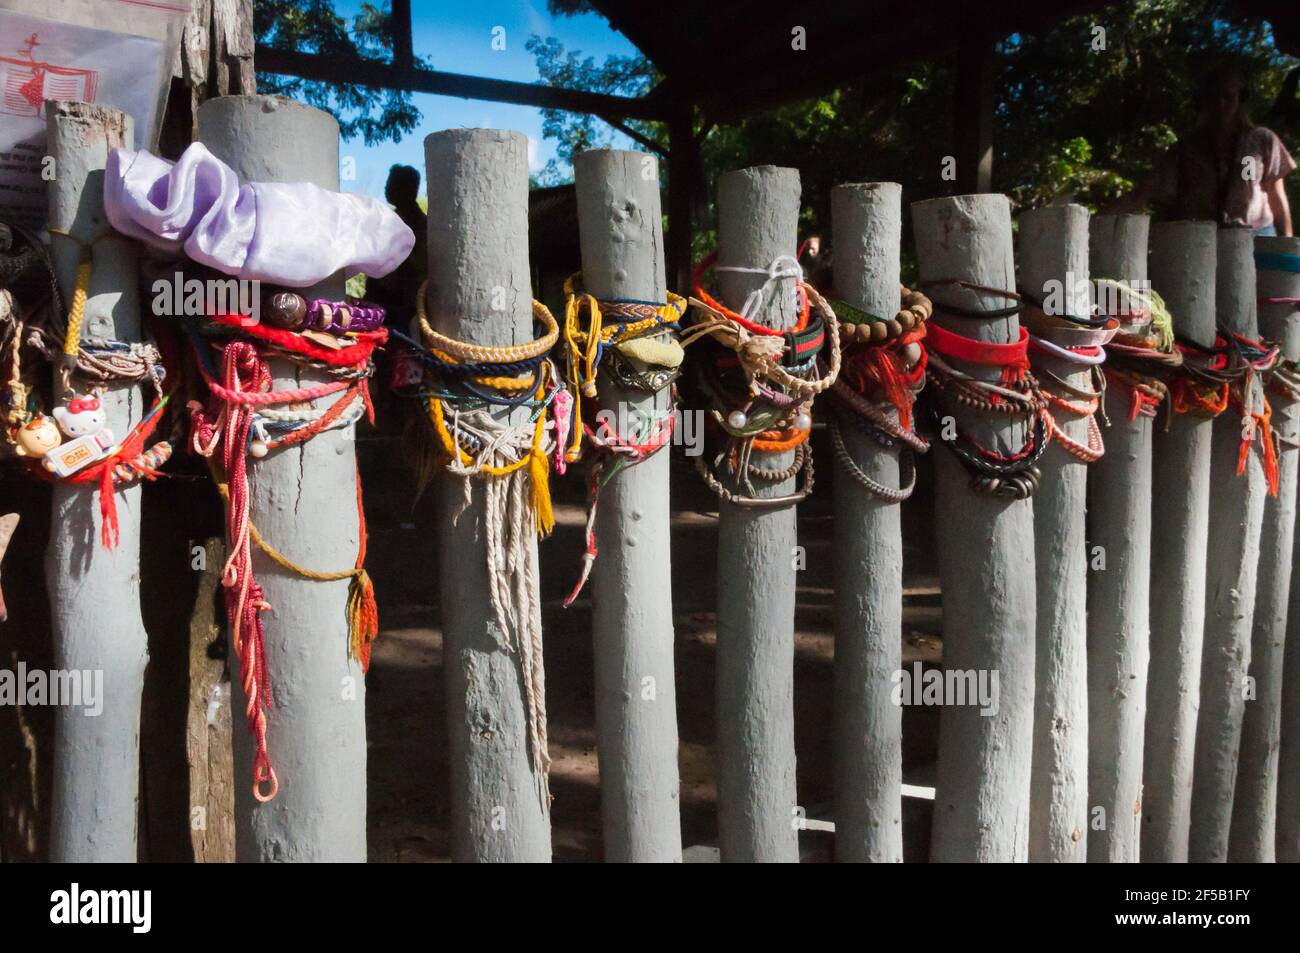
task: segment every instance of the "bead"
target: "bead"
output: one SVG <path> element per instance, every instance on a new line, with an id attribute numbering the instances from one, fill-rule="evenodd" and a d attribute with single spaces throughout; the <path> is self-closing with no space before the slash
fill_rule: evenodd
<path id="1" fill-rule="evenodd" d="M 812 422 L 811 416 L 805 412 L 801 412 L 795 416 L 793 423 L 794 429 L 801 431 L 811 430 Z"/>
<path id="2" fill-rule="evenodd" d="M 744 429 L 748 422 L 748 416 L 743 410 L 736 410 L 729 413 L 728 418 L 728 422 L 731 427 L 736 430 Z"/>
<path id="3" fill-rule="evenodd" d="M 262 458 L 266 456 L 268 452 L 268 445 L 264 442 L 259 440 L 255 440 L 250 443 L 249 450 L 250 455 L 256 458 Z"/>
<path id="4" fill-rule="evenodd" d="M 306 301 L 301 295 L 291 292 L 276 292 L 270 296 L 267 318 L 270 323 L 277 327 L 290 330 L 295 330 L 302 326 L 306 316 Z"/>
<path id="5" fill-rule="evenodd" d="M 911 342 L 902 348 L 902 355 L 906 364 L 909 369 L 913 368 L 920 360 L 922 351 L 921 346 L 918 342 Z"/>
<path id="6" fill-rule="evenodd" d="M 875 321 L 871 325 L 870 338 L 872 342 L 877 342 L 884 341 L 889 333 L 884 322 Z"/>
<path id="7" fill-rule="evenodd" d="M 910 310 L 906 310 L 899 313 L 898 322 L 904 331 L 910 331 L 915 325 L 915 316 Z"/>
<path id="8" fill-rule="evenodd" d="M 895 319 L 891 319 L 886 322 L 885 323 L 888 329 L 889 335 L 891 337 L 898 337 L 904 332 L 901 323 Z"/>

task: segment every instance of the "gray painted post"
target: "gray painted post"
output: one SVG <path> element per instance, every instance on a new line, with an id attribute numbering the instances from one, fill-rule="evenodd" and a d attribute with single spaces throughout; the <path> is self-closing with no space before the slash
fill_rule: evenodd
<path id="1" fill-rule="evenodd" d="M 1192 414 L 1174 414 L 1166 432 L 1159 424 L 1153 439 L 1152 560 L 1150 572 L 1150 645 L 1143 767 L 1143 809 L 1140 858 L 1148 862 L 1187 862 L 1197 712 L 1199 704 L 1209 517 L 1211 418 Z M 1216 332 L 1215 293 L 1217 226 L 1212 222 L 1180 221 L 1152 225 L 1150 270 L 1153 289 L 1165 298 L 1177 333 L 1205 346 L 1213 346 Z"/>
<path id="2" fill-rule="evenodd" d="M 89 485 L 56 484 L 53 489 L 52 526 L 45 563 L 54 639 L 54 664 L 59 670 L 82 673 L 87 691 L 98 690 L 103 713 L 91 717 L 85 708 L 61 705 L 56 708 L 49 857 L 54 862 L 132 862 L 136 861 L 140 712 L 148 643 L 140 611 L 139 569 L 141 492 L 138 482 L 115 493 L 120 536 L 117 548 L 106 551 L 100 543 L 99 490 Z M 136 245 L 109 229 L 102 203 L 102 178 L 109 148 L 133 146 L 132 118 L 118 110 L 84 103 L 48 102 L 46 111 L 49 152 L 54 158 L 56 174 L 49 187 L 50 228 L 70 232 L 73 238 L 54 236 L 53 254 L 63 298 L 71 300 L 83 243 L 90 243 L 93 265 L 82 335 L 133 342 L 142 339 Z M 102 397 L 108 426 L 120 441 L 143 416 L 147 399 L 137 385 L 109 387 Z M 95 673 L 102 673 L 102 687 L 95 685 Z"/>
<path id="3" fill-rule="evenodd" d="M 1276 804 L 1280 805 L 1276 817 L 1276 861 L 1290 863 L 1300 862 L 1300 727 L 1300 566 L 1293 564 L 1290 581 L 1283 668 L 1280 741 L 1278 755 Z M 1300 274 L 1260 269 L 1258 273 L 1258 291 L 1260 297 L 1300 297 Z M 1300 239 L 1258 238 L 1256 244 L 1257 250 L 1300 254 Z M 1260 305 L 1260 321 L 1277 323 L 1279 305 Z M 1293 304 L 1285 337 L 1288 347 L 1292 346 L 1296 325 L 1295 307 Z"/>
<path id="4" fill-rule="evenodd" d="M 1085 537 L 1086 492 L 1088 465 L 1053 443 L 1041 458 L 1042 483 L 1033 498 L 1037 587 L 1037 628 L 1033 758 L 1029 827 L 1029 860 L 1033 862 L 1082 862 L 1086 860 L 1087 803 L 1087 555 Z M 1021 286 L 1046 304 L 1055 286 L 1065 314 L 1088 315 L 1091 304 L 1088 281 L 1088 210 L 1075 204 L 1025 211 L 1019 218 L 1018 264 Z M 1091 369 L 1035 352 L 1031 357 L 1035 369 L 1044 368 L 1084 392 L 1093 387 Z M 1052 406 L 1057 425 L 1069 438 L 1087 445 L 1089 419 Z"/>
<path id="5" fill-rule="evenodd" d="M 234 729 L 236 852 L 238 860 L 363 862 L 367 857 L 365 682 L 358 662 L 349 658 L 346 610 L 349 581 L 323 582 L 308 580 L 281 568 L 253 546 L 253 570 L 272 609 L 264 615 L 272 704 L 267 708 L 269 753 L 280 783 L 278 796 L 266 805 L 253 800 L 248 774 L 253 752 L 253 741 L 242 722 Z M 268 543 L 299 564 L 322 572 L 353 567 L 360 544 L 356 498 L 355 427 L 325 431 L 302 444 L 278 450 L 249 464 L 250 517 Z M 338 189 L 338 125 L 330 115 L 279 96 L 230 96 L 207 100 L 198 110 L 199 139 L 245 182 L 310 182 L 328 189 Z M 329 380 L 322 372 L 273 358 L 268 362 L 275 390 L 309 386 Z M 342 298 L 344 277 L 340 273 L 302 292 L 307 296 Z M 246 702 L 238 679 L 233 679 L 233 711 L 242 712 Z M 328 223 L 303 222 L 303 228 L 328 228 Z M 332 394 L 315 403 L 327 407 L 335 398 Z"/>
<path id="6" fill-rule="evenodd" d="M 1225 862 L 1227 856 L 1244 707 L 1245 680 L 1249 666 L 1261 529 L 1266 491 L 1265 476 L 1256 443 L 1249 454 L 1244 475 L 1235 474 L 1244 423 L 1231 407 L 1213 421 L 1209 526 L 1214 546 L 1208 550 L 1205 630 L 1192 797 L 1189 855 L 1190 862 Z M 1224 328 L 1254 339 L 1258 334 L 1253 234 L 1249 228 L 1221 228 L 1218 233 L 1218 265 L 1216 273 L 1217 319 Z"/>
<path id="7" fill-rule="evenodd" d="M 795 595 L 796 508 L 755 509 L 720 503 L 718 566 L 718 633 L 716 682 L 719 838 L 722 862 L 799 862 L 793 711 L 793 638 Z M 726 173 L 718 182 L 719 265 L 765 269 L 778 255 L 795 255 L 800 197 L 799 173 L 793 169 L 762 166 Z M 757 320 L 774 328 L 791 327 L 796 319 L 792 279 L 783 279 L 770 289 Z M 738 309 L 752 290 L 762 285 L 766 277 L 742 272 L 718 271 L 719 298 L 726 307 Z M 794 453 L 753 453 L 754 465 L 778 471 L 792 465 Z M 755 483 L 759 496 L 780 496 L 795 492 L 795 480 Z"/>
<path id="8" fill-rule="evenodd" d="M 530 762 L 527 713 L 518 655 L 502 647 L 503 634 L 496 630 L 488 588 L 483 483 L 474 479 L 470 507 L 464 508 L 462 479 L 445 473 L 440 479 L 440 580 L 451 775 L 452 857 L 458 861 L 550 862 L 551 854 L 549 812 Z M 522 344 L 534 340 L 528 255 L 527 138 L 519 133 L 485 129 L 453 129 L 431 134 L 425 140 L 426 180 L 429 184 L 427 311 L 433 329 L 459 340 L 495 347 Z M 528 418 L 526 407 L 511 412 L 512 423 Z"/>
<path id="9" fill-rule="evenodd" d="M 833 762 L 834 784 L 835 858 L 843 862 L 902 862 L 902 709 L 892 701 L 893 676 L 901 667 L 903 553 L 899 505 L 879 499 L 854 480 L 837 459 L 834 484 L 835 620 Z M 865 183 L 836 186 L 831 193 L 836 291 L 844 301 L 876 315 L 892 318 L 900 309 L 899 250 L 901 238 L 901 184 Z M 886 486 L 900 487 L 900 448 L 883 447 L 858 427 L 844 426 L 840 432 L 852 461 L 870 478 Z"/>
<path id="10" fill-rule="evenodd" d="M 1105 568 L 1090 570 L 1088 600 L 1089 765 L 1089 862 L 1136 862 L 1139 857 L 1143 743 L 1148 656 L 1152 455 L 1153 418 L 1140 414 L 1130 422 L 1128 395 L 1111 386 L 1105 399 L 1110 428 L 1104 433 L 1108 452 L 1093 467 L 1088 483 L 1088 553 L 1100 552 Z M 1094 216 L 1090 228 L 1091 274 L 1132 284 L 1147 280 L 1148 217 L 1144 215 Z"/>
<path id="11" fill-rule="evenodd" d="M 1262 525 L 1249 673 L 1254 682 L 1254 698 L 1245 707 L 1229 846 L 1229 860 L 1241 862 L 1273 862 L 1275 858 L 1279 750 L 1282 721 L 1283 666 L 1291 581 L 1297 486 L 1297 450 L 1294 443 L 1300 434 L 1300 406 L 1269 396 L 1273 408 L 1271 421 L 1277 443 L 1279 470 L 1279 496 L 1266 498 Z M 1259 332 L 1264 339 L 1282 344 L 1282 360 L 1300 359 L 1300 326 L 1294 304 L 1258 304 Z M 1260 268 L 1257 275 L 1258 297 L 1300 297 L 1300 274 Z M 1261 236 L 1254 241 L 1255 250 L 1267 253 L 1299 254 L 1300 239 Z M 1295 813 L 1296 801 L 1283 801 L 1284 812 Z"/>
<path id="12" fill-rule="evenodd" d="M 645 460 L 614 475 L 601 489 L 595 532 L 600 555 L 592 568 L 596 719 L 606 862 L 678 862 L 682 861 L 670 557 L 669 451 L 666 447 Z M 634 151 L 593 150 L 574 158 L 584 286 L 597 299 L 625 298 L 665 301 L 666 284 L 658 167 L 654 156 Z M 651 394 L 620 388 L 606 378 L 599 381 L 601 406 L 614 412 L 656 418 L 671 409 L 671 388 Z"/>
<path id="13" fill-rule="evenodd" d="M 932 452 L 936 477 L 936 525 L 941 536 L 936 545 L 943 602 L 944 670 L 998 676 L 997 711 L 983 716 L 979 704 L 949 705 L 942 709 L 931 859 L 940 862 L 1010 862 L 1027 860 L 1035 664 L 1035 562 L 1032 500 L 1010 500 L 972 491 L 968 473 L 951 451 L 937 445 Z M 1011 343 L 1019 337 L 1017 316 L 984 320 L 942 316 L 942 304 L 991 310 L 1007 307 L 1007 299 L 952 285 L 928 286 L 929 282 L 959 279 L 995 289 L 1013 290 L 1015 281 L 1009 200 L 996 193 L 925 200 L 912 205 L 921 284 L 935 302 L 935 322 L 956 333 L 995 343 Z M 1005 415 L 962 413 L 960 425 L 985 446 L 1005 452 L 1022 447 L 1026 434 L 1020 418 L 1008 425 Z M 961 371 L 990 380 L 1000 376 L 998 368 L 952 362 Z"/>

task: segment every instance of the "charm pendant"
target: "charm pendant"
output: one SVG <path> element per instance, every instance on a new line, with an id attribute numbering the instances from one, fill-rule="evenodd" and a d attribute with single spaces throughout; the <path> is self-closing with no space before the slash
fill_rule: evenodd
<path id="1" fill-rule="evenodd" d="M 54 409 L 54 417 L 64 435 L 71 439 L 46 453 L 43 459 L 44 467 L 58 477 L 65 478 L 104 458 L 113 449 L 114 439 L 112 432 L 106 428 L 106 413 L 101 401 L 96 395 L 74 396 L 66 406 Z"/>

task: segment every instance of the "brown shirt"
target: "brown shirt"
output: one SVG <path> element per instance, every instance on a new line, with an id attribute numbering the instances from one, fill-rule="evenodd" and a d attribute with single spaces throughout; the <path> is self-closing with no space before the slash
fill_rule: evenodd
<path id="1" fill-rule="evenodd" d="M 1254 127 L 1242 131 L 1236 138 L 1229 163 L 1218 154 L 1208 134 L 1195 132 L 1168 152 L 1157 176 L 1156 198 L 1172 218 L 1191 220 L 1210 220 L 1225 224 L 1260 228 L 1274 223 L 1265 188 L 1293 171 L 1297 164 L 1277 135 L 1265 127 Z"/>

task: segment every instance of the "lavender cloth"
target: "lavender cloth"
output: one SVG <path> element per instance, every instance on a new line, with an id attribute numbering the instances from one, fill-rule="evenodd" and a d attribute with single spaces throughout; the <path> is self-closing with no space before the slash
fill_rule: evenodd
<path id="1" fill-rule="evenodd" d="M 381 278 L 396 269 L 409 255 L 416 239 L 410 228 L 388 206 L 369 197 L 329 191 L 309 183 L 255 183 L 240 185 L 234 171 L 197 142 L 189 146 L 176 164 L 143 151 L 112 149 L 106 164 L 104 198 L 108 219 L 117 231 L 167 253 L 184 253 L 193 260 L 238 278 L 262 280 L 290 287 L 307 287 L 340 270 Z"/>

